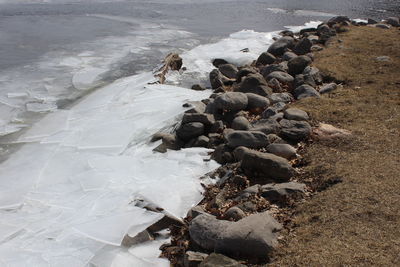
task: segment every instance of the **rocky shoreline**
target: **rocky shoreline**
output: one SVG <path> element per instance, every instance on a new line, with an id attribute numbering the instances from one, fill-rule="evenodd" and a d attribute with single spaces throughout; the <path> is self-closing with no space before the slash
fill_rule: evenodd
<path id="1" fill-rule="evenodd" d="M 340 181 L 332 181 L 322 184 L 317 180 L 308 178 L 301 168 L 308 163 L 302 156 L 302 151 L 314 141 L 320 139 L 351 138 L 351 132 L 315 121 L 304 111 L 290 106 L 295 101 L 310 97 L 318 98 L 337 89 L 343 82 L 322 72 L 313 65 L 314 53 L 324 49 L 334 42 L 341 42 L 336 37 L 338 33 L 346 32 L 353 26 L 370 26 L 385 29 L 400 26 L 399 18 L 389 18 L 382 23 L 369 19 L 368 23 L 353 21 L 346 17 L 337 16 L 315 28 L 304 29 L 297 33 L 283 31 L 278 39 L 250 65 L 236 66 L 222 59 L 214 59 L 212 64 L 216 67 L 210 74 L 210 83 L 214 93 L 207 99 L 186 104 L 190 109 L 184 114 L 181 122 L 174 133 L 158 133 L 152 137 L 152 141 L 163 141 L 154 151 L 165 152 L 169 149 L 177 150 L 190 147 L 204 147 L 214 149 L 211 158 L 221 164 L 220 168 L 209 176 L 218 178 L 213 184 L 204 185 L 205 191 L 203 201 L 191 210 L 183 221 L 168 216 L 135 238 L 126 239 L 127 244 L 133 244 L 151 239 L 156 232 L 169 227 L 172 237 L 171 243 L 162 247 L 163 256 L 169 259 L 174 266 L 249 266 L 268 263 L 272 252 L 279 248 L 279 232 L 290 227 L 290 217 L 294 206 L 316 192 L 324 189 Z M 205 90 L 201 85 L 193 85 L 192 90 Z M 156 206 L 147 208 L 157 210 Z"/>

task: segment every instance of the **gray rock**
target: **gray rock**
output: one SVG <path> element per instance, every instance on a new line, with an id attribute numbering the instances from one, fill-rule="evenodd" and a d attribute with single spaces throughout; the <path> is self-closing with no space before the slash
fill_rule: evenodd
<path id="1" fill-rule="evenodd" d="M 215 149 L 211 157 L 212 159 L 221 164 L 231 163 L 234 162 L 234 158 L 232 153 L 232 149 L 226 145 L 224 144 L 219 144 Z"/>
<path id="2" fill-rule="evenodd" d="M 287 51 L 289 52 L 285 52 L 282 57 L 283 60 L 288 61 L 298 56 L 298 55 L 293 52 Z"/>
<path id="3" fill-rule="evenodd" d="M 236 79 L 236 76 L 238 72 L 238 70 L 236 66 L 232 64 L 222 64 L 221 66 L 220 64 L 218 68 L 221 73 L 225 76 L 232 79 Z"/>
<path id="4" fill-rule="evenodd" d="M 231 132 L 226 135 L 227 145 L 230 147 L 235 148 L 241 146 L 247 147 L 250 148 L 260 148 L 265 147 L 269 144 L 268 141 L 267 137 L 263 132 L 257 131 L 244 131 L 236 130 Z"/>
<path id="5" fill-rule="evenodd" d="M 307 138 L 308 138 L 311 133 L 311 128 L 310 124 L 304 121 L 299 121 L 283 119 L 279 122 L 281 126 L 280 136 L 291 141 L 298 142 Z"/>
<path id="6" fill-rule="evenodd" d="M 275 134 L 268 134 L 267 136 L 270 143 L 271 144 L 286 144 L 286 140 L 285 142 L 282 138 Z"/>
<path id="7" fill-rule="evenodd" d="M 276 41 L 269 47 L 268 52 L 274 55 L 275 56 L 279 56 L 283 55 L 286 51 L 287 48 L 292 48 L 294 44 L 294 38 L 287 36 L 281 38 Z"/>
<path id="8" fill-rule="evenodd" d="M 251 186 L 242 191 L 244 193 L 246 193 L 254 195 L 259 193 L 260 191 L 260 187 L 262 187 L 258 184 Z"/>
<path id="9" fill-rule="evenodd" d="M 194 140 L 194 141 L 192 145 L 194 147 L 203 147 L 207 148 L 209 144 L 209 140 L 210 141 L 208 137 L 203 135 L 198 137 Z"/>
<path id="10" fill-rule="evenodd" d="M 306 188 L 305 184 L 294 182 L 288 182 L 290 183 L 268 184 L 261 186 L 260 190 L 261 192 L 261 196 L 272 202 L 278 202 L 283 199 L 292 195 L 300 195 L 305 193 L 306 189 Z"/>
<path id="11" fill-rule="evenodd" d="M 231 128 L 235 130 L 248 130 L 250 127 L 251 126 L 249 121 L 244 117 L 242 116 L 238 116 L 232 121 Z"/>
<path id="12" fill-rule="evenodd" d="M 168 228 L 172 225 L 179 226 L 183 226 L 183 220 L 177 218 L 173 216 L 168 215 L 164 215 L 164 217 L 160 220 L 147 228 L 148 231 L 152 234 Z M 158 211 L 156 210 L 150 210 L 153 211 Z"/>
<path id="13" fill-rule="evenodd" d="M 389 29 L 392 28 L 388 25 L 384 24 L 376 24 L 375 27 L 378 28 L 385 29 Z"/>
<path id="14" fill-rule="evenodd" d="M 196 207 L 191 208 L 188 213 L 187 216 L 192 218 L 192 219 L 202 214 L 207 214 L 203 207 L 199 206 L 194 206 Z"/>
<path id="15" fill-rule="evenodd" d="M 192 240 L 203 248 L 212 251 L 220 252 L 229 255 L 238 255 L 249 258 L 265 259 L 277 244 L 277 231 L 281 230 L 282 226 L 267 212 L 254 214 L 235 222 L 219 220 L 211 216 L 201 215 L 192 220 L 189 229 L 190 236 Z M 226 266 L 219 263 L 216 265 L 208 265 L 211 266 Z"/>
<path id="16" fill-rule="evenodd" d="M 183 146 L 183 142 L 175 135 L 171 134 L 167 134 L 163 133 L 161 139 L 162 139 L 162 143 L 160 145 L 153 149 L 153 151 L 163 153 L 167 152 L 167 149 L 178 150 Z M 155 136 L 154 135 L 152 140 L 159 140 L 159 138 Z"/>
<path id="17" fill-rule="evenodd" d="M 283 102 L 277 102 L 265 110 L 262 114 L 262 118 L 265 119 L 269 119 L 273 117 L 282 111 L 286 106 L 287 105 Z"/>
<path id="18" fill-rule="evenodd" d="M 222 121 L 220 120 L 217 121 L 210 127 L 209 132 L 212 133 L 222 133 L 224 129 L 224 125 Z"/>
<path id="19" fill-rule="evenodd" d="M 292 59 L 288 62 L 289 73 L 292 75 L 294 75 L 302 73 L 304 70 L 312 61 L 308 56 L 303 55 Z"/>
<path id="20" fill-rule="evenodd" d="M 312 52 L 315 52 L 322 51 L 324 48 L 321 46 L 316 44 L 314 45 L 310 48 L 311 53 Z"/>
<path id="21" fill-rule="evenodd" d="M 309 66 L 308 66 L 304 69 L 303 74 L 303 75 L 307 76 L 307 75 L 311 76 L 313 80 L 314 80 L 316 84 L 322 84 L 323 82 L 323 76 L 319 69 L 315 67 Z"/>
<path id="22" fill-rule="evenodd" d="M 187 113 L 204 113 L 206 109 L 206 104 L 200 101 L 195 101 L 187 103 L 187 107 L 191 108 L 184 112 Z"/>
<path id="23" fill-rule="evenodd" d="M 310 39 L 310 38 L 306 37 L 308 38 L 302 38 L 295 46 L 293 50 L 296 54 L 300 55 L 304 55 L 310 52 L 312 47 L 313 43 Z"/>
<path id="24" fill-rule="evenodd" d="M 310 85 L 312 87 L 316 87 L 317 85 L 315 81 L 312 76 L 308 74 L 307 75 L 301 74 L 299 74 L 295 76 L 294 85 L 295 89 L 296 88 L 304 84 Z"/>
<path id="25" fill-rule="evenodd" d="M 391 61 L 391 58 L 388 56 L 379 56 L 375 58 L 376 61 L 383 62 L 387 62 Z"/>
<path id="26" fill-rule="evenodd" d="M 224 64 L 228 64 L 228 63 L 227 61 L 223 59 L 217 58 L 218 59 L 214 59 L 212 62 L 213 65 L 218 68 L 219 66 Z"/>
<path id="27" fill-rule="evenodd" d="M 296 108 L 289 108 L 284 111 L 284 118 L 290 120 L 307 121 L 309 120 L 309 116 L 308 116 L 307 112 L 304 111 Z"/>
<path id="28" fill-rule="evenodd" d="M 223 86 L 223 78 L 221 72 L 217 69 L 215 69 L 211 71 L 209 75 L 210 82 L 212 89 L 216 89 Z"/>
<path id="29" fill-rule="evenodd" d="M 213 253 L 203 261 L 199 266 L 200 267 L 246 267 L 245 265 L 241 264 L 234 260 L 224 255 L 220 254 Z"/>
<path id="30" fill-rule="evenodd" d="M 258 58 L 256 62 L 256 65 L 266 65 L 274 63 L 276 61 L 276 57 L 270 53 L 266 52 L 263 52 Z"/>
<path id="31" fill-rule="evenodd" d="M 286 72 L 288 70 L 284 65 L 280 64 L 271 64 L 273 65 L 269 65 L 261 69 L 260 73 L 262 74 L 265 79 L 267 79 L 268 75 L 273 72 L 277 71 L 282 72 Z M 288 52 L 286 53 L 290 53 L 292 52 Z"/>
<path id="32" fill-rule="evenodd" d="M 293 92 L 294 97 L 299 100 L 300 99 L 306 98 L 309 97 L 320 97 L 320 94 L 314 88 L 309 85 L 305 84 L 303 84 L 295 89 Z"/>
<path id="33" fill-rule="evenodd" d="M 232 183 L 240 187 L 248 186 L 249 182 L 245 176 L 239 175 L 235 175 L 232 179 Z"/>
<path id="34" fill-rule="evenodd" d="M 238 146 L 240 147 L 235 148 L 233 152 L 234 157 L 237 161 L 241 161 L 245 152 L 247 152 L 249 149 L 248 148 L 243 146 Z"/>
<path id="35" fill-rule="evenodd" d="M 267 75 L 266 79 L 269 80 L 273 79 L 274 78 L 278 80 L 280 82 L 284 84 L 289 84 L 293 82 L 294 80 L 293 76 L 285 72 L 277 71 L 275 71 Z"/>
<path id="36" fill-rule="evenodd" d="M 257 131 L 259 131 L 267 135 L 270 134 L 274 133 L 278 133 L 280 130 L 280 124 L 275 120 L 270 118 L 268 119 L 262 119 L 257 121 L 253 123 L 252 128 L 252 130 Z"/>
<path id="37" fill-rule="evenodd" d="M 192 86 L 191 89 L 194 90 L 198 91 L 202 91 L 206 90 L 206 88 L 201 86 L 202 85 L 196 84 Z"/>
<path id="38" fill-rule="evenodd" d="M 214 104 L 217 109 L 229 111 L 238 111 L 246 109 L 248 103 L 248 99 L 246 94 L 238 92 L 227 92 L 218 97 L 214 100 Z"/>
<path id="39" fill-rule="evenodd" d="M 251 93 L 247 93 L 248 101 L 247 111 L 248 110 L 259 110 L 259 109 L 263 110 L 269 106 L 270 104 L 270 102 L 268 98 L 255 94 Z"/>
<path id="40" fill-rule="evenodd" d="M 337 84 L 335 83 L 329 83 L 324 85 L 320 88 L 319 93 L 322 94 L 328 93 L 333 91 L 337 88 Z"/>
<path id="41" fill-rule="evenodd" d="M 367 24 L 369 25 L 373 24 L 377 24 L 379 22 L 373 19 L 369 18 L 368 17 Z"/>
<path id="42" fill-rule="evenodd" d="M 250 74 L 256 74 L 258 73 L 256 69 L 250 67 L 246 67 L 241 69 L 240 69 L 237 74 L 236 79 L 237 82 L 240 83 L 243 77 L 244 77 Z"/>
<path id="43" fill-rule="evenodd" d="M 191 251 L 186 251 L 184 258 L 184 267 L 197 267 L 210 255 L 203 253 Z"/>
<path id="44" fill-rule="evenodd" d="M 334 24 L 341 23 L 351 22 L 352 21 L 348 18 L 350 17 L 344 16 L 336 16 L 328 20 L 327 24 L 331 26 Z"/>
<path id="45" fill-rule="evenodd" d="M 194 122 L 199 122 L 205 125 L 212 126 L 215 122 L 214 116 L 212 114 L 202 113 L 185 113 L 182 119 L 182 123 L 184 124 Z"/>
<path id="46" fill-rule="evenodd" d="M 267 83 L 262 75 L 258 74 L 250 74 L 244 78 L 237 89 L 235 89 L 236 92 L 251 93 L 257 94 L 258 95 L 265 96 L 265 97 L 271 94 L 272 94 L 272 89 L 267 86 Z"/>
<path id="47" fill-rule="evenodd" d="M 182 124 L 177 130 L 176 132 L 178 137 L 183 140 L 185 141 L 189 141 L 191 139 L 201 135 L 204 133 L 204 124 L 203 124 L 199 122 L 192 122 L 190 123 Z"/>
<path id="48" fill-rule="evenodd" d="M 287 159 L 291 159 L 295 157 L 296 155 L 296 149 L 290 145 L 288 144 L 279 144 L 275 143 L 267 146 L 267 152 Z"/>
<path id="49" fill-rule="evenodd" d="M 268 81 L 268 86 L 272 88 L 273 92 L 278 93 L 283 91 L 283 89 L 280 82 L 277 79 L 273 78 L 272 79 Z"/>
<path id="50" fill-rule="evenodd" d="M 400 27 L 400 22 L 398 17 L 389 17 L 388 19 L 387 17 L 386 23 L 394 27 Z"/>
<path id="51" fill-rule="evenodd" d="M 274 104 L 280 102 L 285 103 L 289 103 L 293 101 L 294 100 L 293 96 L 289 93 L 283 92 L 285 93 L 273 93 L 273 94 L 269 96 L 269 98 L 271 102 L 271 104 Z"/>
<path id="52" fill-rule="evenodd" d="M 231 207 L 225 212 L 224 217 L 225 219 L 230 220 L 237 221 L 247 216 L 246 215 L 240 208 L 236 207 Z"/>
<path id="53" fill-rule="evenodd" d="M 268 153 L 264 153 L 256 151 L 247 151 L 244 155 L 241 163 L 241 167 L 248 176 L 252 177 L 256 177 L 272 179 L 276 181 L 287 181 L 295 175 L 295 171 L 288 161 L 284 158 Z"/>

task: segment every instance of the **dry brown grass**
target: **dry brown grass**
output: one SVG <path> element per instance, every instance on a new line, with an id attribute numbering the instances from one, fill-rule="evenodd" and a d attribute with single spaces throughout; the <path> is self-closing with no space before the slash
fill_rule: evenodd
<path id="1" fill-rule="evenodd" d="M 275 256 L 274 262 L 267 266 L 400 266 L 400 41 L 400 29 L 385 30 L 368 27 L 355 27 L 338 37 L 344 42 L 337 42 L 317 55 L 315 65 L 322 70 L 337 78 L 346 82 L 344 88 L 318 99 L 307 99 L 294 105 L 309 112 L 313 120 L 328 123 L 352 131 L 353 138 L 344 142 L 316 142 L 307 149 L 306 156 L 311 162 L 305 169 L 307 175 L 323 180 L 339 177 L 342 182 L 314 195 L 312 198 L 298 206 L 293 217 L 293 231 L 285 234 L 282 247 Z M 374 59 L 379 56 L 391 56 L 391 62 L 379 62 Z"/>

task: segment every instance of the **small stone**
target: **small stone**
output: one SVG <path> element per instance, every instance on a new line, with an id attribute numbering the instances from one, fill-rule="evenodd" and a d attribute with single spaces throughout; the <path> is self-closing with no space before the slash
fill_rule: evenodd
<path id="1" fill-rule="evenodd" d="M 221 72 L 217 69 L 215 69 L 211 71 L 209 75 L 210 82 L 212 89 L 216 89 L 220 87 L 223 87 L 224 83 L 223 82 L 223 78 Z"/>
<path id="2" fill-rule="evenodd" d="M 255 68 L 247 67 L 240 69 L 237 74 L 236 79 L 237 83 L 240 83 L 243 77 L 245 77 L 250 74 L 257 74 L 258 72 Z"/>
<path id="3" fill-rule="evenodd" d="M 230 147 L 235 148 L 241 146 L 247 147 L 250 148 L 260 148 L 265 147 L 269 144 L 268 141 L 267 137 L 263 132 L 257 131 L 242 131 L 236 130 L 231 132 L 226 135 L 227 145 Z"/>
<path id="4" fill-rule="evenodd" d="M 249 182 L 246 177 L 239 175 L 235 175 L 232 179 L 232 183 L 234 183 L 236 185 L 241 187 L 248 186 Z"/>
<path id="5" fill-rule="evenodd" d="M 279 144 L 275 143 L 267 146 L 267 152 L 290 160 L 291 159 L 295 157 L 296 157 L 296 149 L 290 145 L 288 144 Z"/>
<path id="6" fill-rule="evenodd" d="M 294 142 L 298 142 L 303 140 L 309 137 L 311 133 L 311 128 L 310 124 L 305 121 L 300 121 L 283 119 L 279 122 L 281 126 L 280 136 L 284 138 Z"/>
<path id="7" fill-rule="evenodd" d="M 333 125 L 328 124 L 320 123 L 318 127 L 314 129 L 313 134 L 315 139 L 316 138 L 322 140 L 326 140 L 340 138 L 346 138 L 350 136 L 351 136 L 351 132 L 347 130 L 338 128 L 333 126 Z"/>
<path id="8" fill-rule="evenodd" d="M 251 93 L 247 93 L 248 101 L 247 110 L 254 111 L 260 110 L 262 111 L 269 106 L 270 102 L 268 98 L 255 94 Z"/>
<path id="9" fill-rule="evenodd" d="M 285 52 L 282 57 L 283 60 L 288 61 L 298 56 L 298 55 L 293 52 L 287 51 L 289 52 Z"/>
<path id="10" fill-rule="evenodd" d="M 182 124 L 177 130 L 176 132 L 178 137 L 183 140 L 186 141 L 188 141 L 193 138 L 202 135 L 204 132 L 204 124 L 203 124 L 199 122 L 192 122 L 190 123 Z"/>
<path id="11" fill-rule="evenodd" d="M 153 236 L 146 230 L 145 230 L 141 232 L 134 237 L 132 237 L 127 234 L 125 236 L 121 244 L 126 247 L 130 247 L 139 244 L 149 241 L 154 240 Z"/>
<path id="12" fill-rule="evenodd" d="M 202 135 L 202 136 L 197 137 L 193 143 L 192 147 L 203 147 L 207 148 L 209 144 L 209 138 L 206 136 Z"/>
<path id="13" fill-rule="evenodd" d="M 320 94 L 314 88 L 309 85 L 305 84 L 303 84 L 295 89 L 293 92 L 294 95 L 297 100 L 309 97 L 320 97 Z"/>
<path id="14" fill-rule="evenodd" d="M 235 130 L 248 130 L 250 127 L 251 126 L 249 121 L 244 117 L 242 116 L 238 116 L 232 121 L 231 128 Z"/>
<path id="15" fill-rule="evenodd" d="M 266 65 L 274 63 L 276 61 L 276 57 L 270 53 L 266 52 L 263 52 L 258 58 L 256 62 L 256 65 Z"/>
<path id="16" fill-rule="evenodd" d="M 192 86 L 191 89 L 194 90 L 199 91 L 203 91 L 207 89 L 198 84 L 196 84 Z"/>
<path id="17" fill-rule="evenodd" d="M 377 24 L 379 22 L 373 19 L 369 18 L 368 17 L 367 24 L 369 25 L 373 24 Z"/>
<path id="18" fill-rule="evenodd" d="M 220 254 L 213 253 L 208 257 L 201 263 L 199 267 L 246 267 L 245 265 L 241 264 L 234 260 L 224 255 Z"/>
<path id="19" fill-rule="evenodd" d="M 392 28 L 388 25 L 384 24 L 376 24 L 375 27 L 378 28 L 385 29 L 389 29 Z"/>
<path id="20" fill-rule="evenodd" d="M 299 56 L 288 61 L 289 73 L 292 75 L 301 74 L 307 66 L 311 64 L 312 60 L 307 56 L 303 55 L 304 56 Z"/>
<path id="21" fill-rule="evenodd" d="M 233 152 L 233 154 L 235 158 L 237 161 L 241 161 L 245 152 L 249 150 L 248 148 L 243 146 L 238 146 L 240 147 L 235 148 Z"/>
<path id="22" fill-rule="evenodd" d="M 315 52 L 322 51 L 324 48 L 322 46 L 318 45 L 313 45 L 310 49 L 311 52 Z"/>
<path id="23" fill-rule="evenodd" d="M 184 258 L 184 267 L 198 267 L 208 256 L 208 254 L 198 252 L 190 251 L 186 251 Z"/>
<path id="24" fill-rule="evenodd" d="M 295 46 L 293 50 L 296 54 L 300 55 L 304 55 L 310 52 L 311 46 L 312 48 L 313 42 L 308 38 L 302 38 Z"/>
<path id="25" fill-rule="evenodd" d="M 221 164 L 231 163 L 234 162 L 234 158 L 232 154 L 232 149 L 226 145 L 225 144 L 221 144 L 216 147 L 211 157 L 212 159 Z"/>
<path id="26" fill-rule="evenodd" d="M 246 94 L 238 92 L 228 92 L 219 96 L 215 99 L 214 104 L 217 109 L 229 111 L 238 111 L 246 109 L 248 103 L 248 99 Z"/>
<path id="27" fill-rule="evenodd" d="M 212 62 L 213 65 L 218 68 L 219 66 L 224 64 L 228 64 L 228 63 L 227 61 L 223 59 L 217 58 L 218 59 L 214 59 Z"/>
<path id="28" fill-rule="evenodd" d="M 186 106 L 191 108 L 184 112 L 187 113 L 204 113 L 206 108 L 206 104 L 200 101 L 195 101 L 187 103 L 188 105 Z"/>
<path id="29" fill-rule="evenodd" d="M 290 183 L 268 184 L 261 186 L 260 190 L 261 192 L 261 196 L 268 200 L 272 202 L 279 202 L 285 198 L 290 196 L 303 194 L 306 192 L 306 188 L 305 184 L 294 182 L 288 182 Z"/>
<path id="30" fill-rule="evenodd" d="M 388 62 L 392 59 L 388 56 L 379 56 L 374 59 L 377 61 L 384 62 Z"/>
<path id="31" fill-rule="evenodd" d="M 187 216 L 192 218 L 192 219 L 198 216 L 199 215 L 203 214 L 207 214 L 203 207 L 199 206 L 194 206 L 196 207 L 191 208 L 188 213 Z"/>
<path id="32" fill-rule="evenodd" d="M 263 68 L 262 68 L 260 72 L 265 79 L 267 79 L 268 75 L 273 72 L 277 71 L 282 72 L 286 72 L 288 70 L 284 65 L 280 64 L 272 64 L 267 66 Z M 289 51 L 288 53 L 290 53 Z M 296 56 L 297 58 L 297 55 Z"/>
<path id="33" fill-rule="evenodd" d="M 328 83 L 330 84 L 326 84 L 321 87 L 319 91 L 320 94 L 324 94 L 329 93 L 333 91 L 337 88 L 337 84 L 335 83 Z"/>
<path id="34" fill-rule="evenodd" d="M 273 118 L 269 118 L 267 119 L 262 119 L 257 121 L 252 124 L 252 130 L 255 131 L 259 131 L 267 135 L 273 133 L 278 133 L 280 130 L 280 126 L 278 122 L 274 119 Z"/>
<path id="35" fill-rule="evenodd" d="M 283 92 L 285 93 L 273 93 L 273 94 L 269 96 L 269 98 L 272 104 L 275 104 L 279 102 L 285 103 L 289 103 L 293 101 L 294 100 L 293 96 L 289 93 Z"/>
<path id="36" fill-rule="evenodd" d="M 240 208 L 236 207 L 231 207 L 226 211 L 224 215 L 225 219 L 230 220 L 237 221 L 247 216 L 246 215 Z"/>
<path id="37" fill-rule="evenodd" d="M 289 108 L 284 111 L 284 118 L 290 120 L 306 121 L 309 120 L 309 116 L 308 116 L 307 112 L 304 111 L 296 108 Z"/>
<path id="38" fill-rule="evenodd" d="M 278 80 L 280 82 L 284 84 L 289 84 L 293 82 L 294 80 L 293 76 L 285 72 L 275 71 L 271 73 L 265 78 L 268 80 L 270 80 L 274 78 Z"/>
<path id="39" fill-rule="evenodd" d="M 219 71 L 225 76 L 232 79 L 236 79 L 236 78 L 238 71 L 237 67 L 235 65 L 231 64 L 223 64 L 218 66 Z"/>
<path id="40" fill-rule="evenodd" d="M 263 76 L 257 73 L 258 74 L 250 74 L 245 77 L 242 81 L 237 89 L 235 89 L 236 92 L 249 93 L 251 93 L 267 97 L 268 96 L 272 93 L 272 89 L 267 86 L 267 82 L 265 80 Z"/>

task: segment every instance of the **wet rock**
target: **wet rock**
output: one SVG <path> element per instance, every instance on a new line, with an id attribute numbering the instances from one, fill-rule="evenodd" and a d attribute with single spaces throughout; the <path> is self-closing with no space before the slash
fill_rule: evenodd
<path id="1" fill-rule="evenodd" d="M 189 229 L 190 236 L 192 240 L 203 248 L 212 251 L 220 252 L 229 255 L 237 255 L 249 258 L 265 259 L 277 244 L 277 236 L 276 232 L 283 228 L 267 211 L 262 213 L 254 214 L 235 222 L 219 220 L 211 216 L 201 215 L 192 220 Z M 219 263 L 215 265 L 210 266 L 224 266 Z"/>
<path id="2" fill-rule="evenodd" d="M 241 264 L 234 260 L 224 255 L 220 254 L 213 253 L 208 257 L 201 263 L 199 267 L 245 267 L 245 265 Z"/>
<path id="3" fill-rule="evenodd" d="M 280 136 L 286 139 L 294 142 L 298 142 L 307 138 L 308 138 L 311 133 L 311 128 L 310 124 L 305 121 L 299 121 L 283 119 L 279 122 L 281 126 Z"/>
<path id="4" fill-rule="evenodd" d="M 292 37 L 286 36 L 281 38 L 276 41 L 269 47 L 268 52 L 275 56 L 279 56 L 283 55 L 286 51 L 287 48 L 292 48 L 294 44 L 294 40 Z"/>
<path id="5" fill-rule="evenodd" d="M 274 63 L 276 61 L 276 57 L 270 53 L 266 52 L 263 52 L 258 58 L 256 62 L 256 64 L 257 66 L 262 65 L 266 65 Z"/>
<path id="6" fill-rule="evenodd" d="M 292 75 L 294 75 L 302 73 L 307 66 L 312 62 L 310 58 L 307 56 L 302 55 L 304 56 L 299 56 L 290 60 L 288 63 L 289 73 Z"/>
<path id="7" fill-rule="evenodd" d="M 225 64 L 229 64 L 226 60 L 218 58 L 216 60 L 215 58 L 212 62 L 213 65 L 218 68 L 219 66 Z"/>
<path id="8" fill-rule="evenodd" d="M 238 116 L 232 121 L 231 128 L 235 130 L 248 130 L 250 127 L 251 126 L 249 121 L 244 117 L 242 116 Z"/>
<path id="9" fill-rule="evenodd" d="M 300 55 L 304 55 L 310 52 L 312 47 L 313 43 L 310 39 L 310 38 L 306 37 L 308 38 L 302 38 L 295 46 L 293 50 L 296 54 Z"/>
<path id="10" fill-rule="evenodd" d="M 209 75 L 210 82 L 212 89 L 216 89 L 224 86 L 222 73 L 217 69 L 215 69 L 211 71 Z"/>
<path id="11" fill-rule="evenodd" d="M 306 188 L 305 184 L 294 182 L 288 182 L 290 183 L 268 184 L 261 186 L 260 190 L 261 192 L 261 196 L 272 202 L 279 202 L 290 196 L 297 195 L 301 195 L 305 193 L 306 192 Z"/>
<path id="12" fill-rule="evenodd" d="M 247 110 L 253 111 L 262 110 L 263 110 L 269 106 L 270 102 L 268 98 L 255 94 L 251 93 L 247 93 L 248 103 Z"/>
<path id="13" fill-rule="evenodd" d="M 241 69 L 240 69 L 237 74 L 236 79 L 236 80 L 239 84 L 242 80 L 242 78 L 250 74 L 256 74 L 258 73 L 256 69 L 250 67 L 246 67 Z"/>
<path id="14" fill-rule="evenodd" d="M 237 221 L 247 216 L 246 215 L 240 208 L 236 207 L 231 207 L 225 212 L 224 217 L 226 220 L 230 220 Z"/>
<path id="15" fill-rule="evenodd" d="M 137 236 L 132 237 L 127 234 L 122 241 L 122 246 L 129 247 L 139 244 L 149 241 L 154 240 L 153 236 L 146 230 L 145 230 L 136 235 Z"/>
<path id="16" fill-rule="evenodd" d="M 284 118 L 290 120 L 306 121 L 309 120 L 309 116 L 308 116 L 307 112 L 304 111 L 296 108 L 289 108 L 284 111 Z"/>
<path id="17" fill-rule="evenodd" d="M 275 120 L 270 118 L 268 119 L 262 119 L 257 121 L 252 124 L 252 130 L 257 131 L 259 131 L 267 135 L 270 134 L 274 133 L 278 133 L 280 130 L 280 126 L 278 122 Z"/>
<path id="18" fill-rule="evenodd" d="M 191 89 L 194 90 L 198 91 L 202 91 L 206 90 L 206 88 L 201 86 L 202 85 L 196 84 L 192 86 Z"/>
<path id="19" fill-rule="evenodd" d="M 233 152 L 234 157 L 237 161 L 241 161 L 245 152 L 247 152 L 249 149 L 248 148 L 243 146 L 238 146 L 240 147 L 235 148 Z"/>
<path id="20" fill-rule="evenodd" d="M 320 89 L 319 92 L 321 94 L 329 93 L 333 91 L 337 88 L 337 84 L 335 83 L 324 84 Z"/>
<path id="21" fill-rule="evenodd" d="M 293 96 L 289 93 L 283 92 L 285 93 L 274 93 L 269 96 L 269 98 L 271 102 L 271 104 L 274 104 L 280 102 L 285 103 L 289 103 L 293 101 L 294 100 Z"/>
<path id="22" fill-rule="evenodd" d="M 228 92 L 219 96 L 215 99 L 214 104 L 217 109 L 229 111 L 238 111 L 246 109 L 248 103 L 248 99 L 246 95 L 246 94 L 238 92 Z"/>
<path id="23" fill-rule="evenodd" d="M 246 174 L 251 177 L 255 177 L 266 178 L 272 179 L 276 181 L 287 181 L 295 175 L 295 171 L 288 161 L 284 158 L 268 153 L 264 153 L 250 150 L 245 153 L 241 163 L 241 167 Z"/>
<path id="24" fill-rule="evenodd" d="M 204 113 L 207 105 L 200 101 L 192 101 L 194 102 L 189 102 L 186 107 L 190 107 L 191 108 L 184 112 L 186 113 Z"/>
<path id="25" fill-rule="evenodd" d="M 201 135 L 204 133 L 204 124 L 203 124 L 199 122 L 192 122 L 190 123 L 182 124 L 177 130 L 176 132 L 178 137 L 181 139 L 185 141 L 189 141 L 189 140 Z"/>
<path id="26" fill-rule="evenodd" d="M 320 94 L 314 88 L 309 85 L 305 84 L 302 85 L 298 87 L 293 91 L 293 94 L 297 100 L 309 97 L 320 97 Z"/>
<path id="27" fill-rule="evenodd" d="M 280 82 L 284 84 L 289 84 L 293 82 L 294 80 L 293 76 L 285 72 L 277 71 L 275 71 L 267 75 L 266 79 L 269 80 L 274 79 L 274 78 L 278 80 Z"/>
<path id="28" fill-rule="evenodd" d="M 237 89 L 234 91 L 238 92 L 247 93 L 251 93 L 263 96 L 267 96 L 271 94 L 272 94 L 272 89 L 267 86 L 267 83 L 261 74 L 250 74 L 244 78 Z"/>
<path id="29" fill-rule="evenodd" d="M 296 149 L 290 145 L 288 144 L 279 144 L 275 143 L 267 146 L 267 152 L 275 155 L 281 157 L 288 159 L 292 159 L 292 158 L 296 157 Z"/>
<path id="30" fill-rule="evenodd" d="M 263 132 L 257 131 L 246 131 L 234 130 L 226 135 L 225 137 L 227 141 L 227 145 L 232 148 L 236 148 L 237 147 L 242 146 L 250 148 L 260 148 L 265 147 L 268 145 L 268 141 L 267 137 Z"/>
<path id="31" fill-rule="evenodd" d="M 198 252 L 190 251 L 186 251 L 184 258 L 184 267 L 198 267 L 208 256 L 208 254 Z"/>
<path id="32" fill-rule="evenodd" d="M 221 164 L 231 163 L 234 162 L 234 158 L 232 153 L 232 149 L 226 145 L 225 144 L 221 144 L 216 147 L 211 157 L 212 159 Z"/>
<path id="33" fill-rule="evenodd" d="M 398 17 L 389 17 L 388 19 L 387 17 L 386 23 L 394 27 L 400 27 L 400 22 Z"/>
<path id="34" fill-rule="evenodd" d="M 298 56 L 298 55 L 293 52 L 287 51 L 289 52 L 285 52 L 282 57 L 283 60 L 288 61 Z"/>
<path id="35" fill-rule="evenodd" d="M 218 66 L 219 71 L 225 76 L 232 79 L 236 79 L 236 76 L 238 72 L 238 68 L 235 65 L 231 64 L 223 64 Z"/>
<path id="36" fill-rule="evenodd" d="M 208 137 L 203 135 L 198 137 L 194 140 L 194 141 L 192 146 L 195 147 L 203 147 L 207 148 L 209 144 L 209 140 L 210 141 Z"/>
<path id="37" fill-rule="evenodd" d="M 199 122 L 205 125 L 211 126 L 212 125 L 215 123 L 215 120 L 212 114 L 202 113 L 185 113 L 182 119 L 182 123 L 184 124 L 194 122 Z"/>

